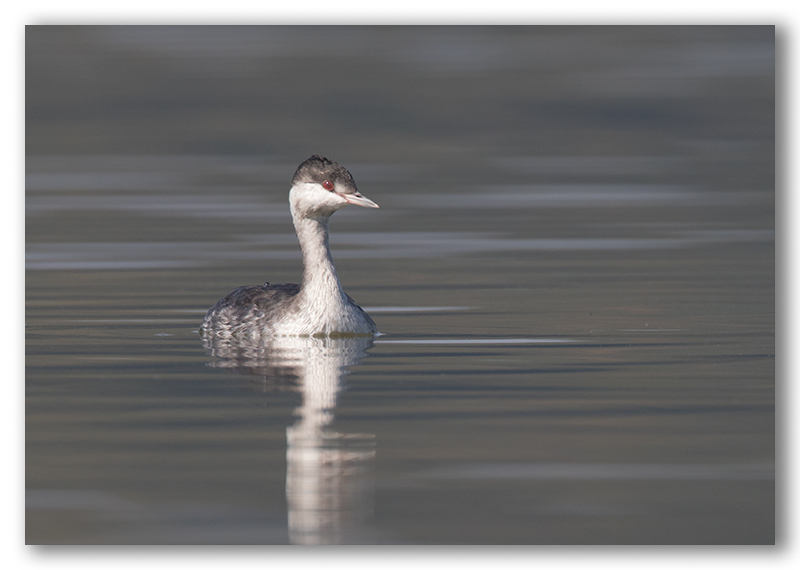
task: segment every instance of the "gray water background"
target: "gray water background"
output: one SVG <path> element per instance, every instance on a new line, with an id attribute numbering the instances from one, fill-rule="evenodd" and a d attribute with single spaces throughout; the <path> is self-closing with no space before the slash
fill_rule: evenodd
<path id="1" fill-rule="evenodd" d="M 775 40 L 773 27 L 32 27 L 26 30 L 26 543 L 350 543 L 514 544 L 771 543 L 775 541 Z M 204 311 L 238 285 L 300 280 L 300 259 L 287 206 L 289 182 L 297 164 L 317 152 L 347 165 L 362 192 L 382 206 L 379 210 L 348 208 L 331 218 L 331 246 L 345 290 L 371 314 L 384 336 L 347 364 L 322 357 L 332 378 L 346 366 L 318 425 L 328 444 L 303 449 L 322 458 L 306 479 L 297 478 L 286 430 L 306 419 L 314 374 L 296 363 L 287 375 L 206 353 L 197 332 Z"/>

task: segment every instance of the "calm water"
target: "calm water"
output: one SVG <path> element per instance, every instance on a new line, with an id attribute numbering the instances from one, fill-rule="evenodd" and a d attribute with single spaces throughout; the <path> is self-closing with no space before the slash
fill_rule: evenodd
<path id="1" fill-rule="evenodd" d="M 775 539 L 775 320 L 774 37 L 772 28 L 244 28 L 28 27 L 26 42 L 26 541 L 30 544 L 71 543 L 369 543 L 504 544 L 773 543 Z M 300 258 L 288 210 L 289 181 L 298 163 L 318 151 L 348 166 L 363 193 L 381 205 L 379 210 L 348 208 L 331 218 L 331 246 L 345 290 L 374 318 L 383 335 L 373 339 L 285 339 L 268 346 L 204 347 L 197 330 L 207 308 L 236 285 L 299 280 Z"/>

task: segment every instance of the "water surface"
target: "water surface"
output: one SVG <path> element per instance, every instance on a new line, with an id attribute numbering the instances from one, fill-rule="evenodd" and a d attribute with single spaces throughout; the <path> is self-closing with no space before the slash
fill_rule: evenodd
<path id="1" fill-rule="evenodd" d="M 26 542 L 31 543 L 235 543 L 528 544 L 773 543 L 775 535 L 774 340 L 774 38 L 771 28 L 323 28 L 316 44 L 289 41 L 308 30 L 293 28 L 65 28 L 29 28 L 26 41 Z M 289 181 L 298 163 L 318 151 L 348 166 L 362 192 L 382 206 L 379 210 L 345 209 L 331 219 L 333 255 L 346 290 L 374 319 L 383 335 L 374 339 L 299 339 L 256 347 L 205 347 L 197 330 L 207 308 L 236 285 L 298 281 L 301 261 L 288 210 Z"/>

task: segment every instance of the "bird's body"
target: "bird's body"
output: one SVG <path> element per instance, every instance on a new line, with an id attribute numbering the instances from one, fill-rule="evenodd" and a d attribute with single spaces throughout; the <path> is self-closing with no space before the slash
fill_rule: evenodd
<path id="1" fill-rule="evenodd" d="M 349 204 L 371 207 L 379 206 L 360 194 L 349 172 L 338 164 L 318 155 L 314 155 L 299 166 L 294 176 L 290 193 L 290 203 L 293 220 L 302 251 L 304 268 L 302 284 L 269 284 L 239 287 L 220 300 L 208 311 L 201 328 L 203 334 L 221 338 L 237 338 L 250 341 L 276 336 L 306 335 L 310 336 L 365 335 L 375 334 L 378 330 L 371 318 L 344 292 L 334 266 L 328 242 L 328 222 L 331 214 Z"/>

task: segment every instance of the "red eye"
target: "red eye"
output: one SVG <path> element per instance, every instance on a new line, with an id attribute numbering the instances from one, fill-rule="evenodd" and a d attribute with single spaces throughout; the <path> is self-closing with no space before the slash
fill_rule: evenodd
<path id="1" fill-rule="evenodd" d="M 322 183 L 323 188 L 324 188 L 329 191 L 333 191 L 334 187 L 334 185 L 328 180 L 327 180 Z"/>

